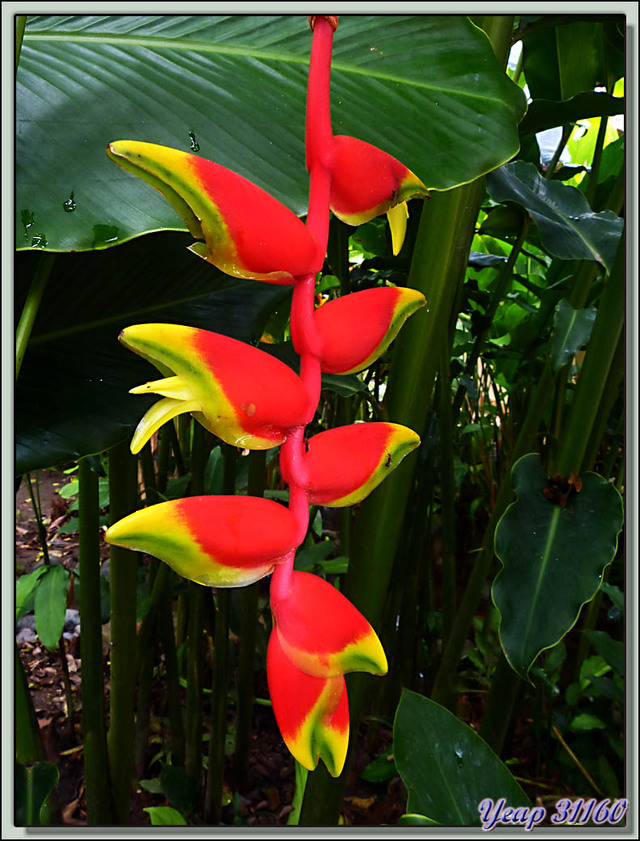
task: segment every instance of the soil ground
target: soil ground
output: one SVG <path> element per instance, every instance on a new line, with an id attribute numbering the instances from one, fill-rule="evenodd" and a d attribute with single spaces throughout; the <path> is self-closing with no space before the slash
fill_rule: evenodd
<path id="1" fill-rule="evenodd" d="M 37 641 L 19 643 L 20 656 L 24 667 L 48 760 L 57 765 L 60 777 L 56 792 L 61 822 L 67 826 L 86 826 L 86 812 L 81 725 L 81 662 L 78 637 L 64 642 L 64 653 L 74 711 L 73 722 L 69 719 L 62 656 L 59 651 L 51 652 Z M 248 775 L 244 784 L 238 788 L 235 804 L 230 803 L 223 809 L 223 823 L 253 826 L 286 826 L 294 794 L 294 762 L 283 742 L 270 709 L 256 705 Z M 341 821 L 347 825 L 395 825 L 405 810 L 406 792 L 398 775 L 382 783 L 366 782 L 353 774 L 347 786 Z M 78 556 L 77 534 L 61 535 L 60 530 L 69 518 L 69 504 L 57 492 L 71 478 L 58 471 L 43 471 L 38 474 L 38 492 L 45 525 L 50 560 L 71 570 L 77 568 Z M 28 488 L 23 481 L 16 496 L 16 577 L 30 571 L 42 561 L 39 537 Z M 164 797 L 139 788 L 132 799 L 131 825 L 149 825 L 149 816 L 143 809 L 147 806 L 167 805 Z M 353 765 L 361 771 L 369 761 L 388 750 L 391 740 L 391 728 L 380 725 L 376 730 L 375 746 L 368 753 L 362 748 Z M 267 697 L 265 675 L 256 673 L 256 683 L 265 685 L 260 697 Z M 105 696 L 108 704 L 109 673 L 105 666 Z M 148 768 L 147 778 L 157 776 L 157 764 Z M 67 606 L 77 608 L 72 591 Z M 151 748 L 150 759 L 158 748 Z M 232 799 L 231 789 L 224 791 Z M 109 554 L 104 544 L 104 558 Z"/>

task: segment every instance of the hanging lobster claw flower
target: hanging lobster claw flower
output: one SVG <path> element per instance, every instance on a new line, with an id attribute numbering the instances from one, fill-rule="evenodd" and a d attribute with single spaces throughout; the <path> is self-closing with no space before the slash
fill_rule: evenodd
<path id="1" fill-rule="evenodd" d="M 419 446 L 420 438 L 413 430 L 401 425 L 384 422 L 354 424 L 328 430 L 310 438 L 305 456 L 305 467 L 308 478 L 307 492 L 309 504 L 329 507 L 345 507 L 360 502 L 386 478 L 410 452 Z M 283 477 L 287 483 L 291 485 L 291 478 L 287 474 L 287 465 L 283 462 L 281 466 Z"/>
<path id="2" fill-rule="evenodd" d="M 299 377 L 286 365 L 268 354 L 240 341 L 208 331 L 175 324 L 142 324 L 125 328 L 119 338 L 123 344 L 158 367 L 162 373 L 171 375 L 132 389 L 132 393 L 151 393 L 160 395 L 164 398 L 152 406 L 139 423 L 131 444 L 132 453 L 137 453 L 162 424 L 181 413 L 191 412 L 202 425 L 227 443 L 251 449 L 268 449 L 282 444 L 291 428 L 306 424 L 310 410 L 308 395 Z"/>
<path id="3" fill-rule="evenodd" d="M 183 219 L 194 238 L 205 241 L 193 245 L 191 249 L 229 275 L 284 285 L 293 283 L 296 276 L 310 273 L 317 261 L 317 245 L 305 225 L 294 213 L 265 191 L 242 176 L 208 160 L 183 151 L 145 142 L 122 140 L 107 144 L 107 154 L 110 159 L 126 170 L 136 175 L 160 192 Z"/>
<path id="4" fill-rule="evenodd" d="M 106 531 L 105 538 L 108 543 L 153 555 L 166 563 L 181 576 L 207 586 L 224 587 L 245 586 L 269 574 L 299 542 L 297 521 L 287 508 L 271 500 L 247 496 L 196 496 L 160 503 L 134 512 L 115 523 Z"/>
<path id="5" fill-rule="evenodd" d="M 378 287 L 343 296 L 323 304 L 315 310 L 314 317 L 321 338 L 322 348 L 321 367 L 323 372 L 338 374 L 353 373 L 363 370 L 382 355 L 396 336 L 408 317 L 427 303 L 424 295 L 416 289 L 401 287 Z"/>
<path id="6" fill-rule="evenodd" d="M 381 675 L 387 672 L 387 660 L 381 644 L 371 625 L 343 594 L 322 578 L 305 572 L 293 571 L 291 578 L 291 586 L 286 596 L 278 596 L 272 588 L 271 607 L 277 633 L 284 652 L 295 666 L 309 675 L 320 678 L 328 678 L 354 671 L 362 671 Z"/>
<path id="7" fill-rule="evenodd" d="M 399 253 L 403 243 L 408 215 L 406 203 L 410 198 L 427 198 L 427 187 L 409 169 L 391 155 L 364 141 L 349 136 L 337 135 L 334 139 L 334 156 L 330 199 L 331 209 L 338 218 L 350 225 L 359 225 L 387 212 L 392 235 L 392 246 L 394 255 Z"/>
<path id="8" fill-rule="evenodd" d="M 348 701 L 344 677 L 340 675 L 324 679 L 311 676 L 297 668 L 286 656 L 275 628 L 270 637 L 267 654 L 267 675 L 270 695 L 277 724 L 288 749 L 299 763 L 310 771 L 316 768 L 319 758 L 323 760 L 332 776 L 337 777 L 342 771 L 347 753 L 349 734 L 349 720 Z"/>

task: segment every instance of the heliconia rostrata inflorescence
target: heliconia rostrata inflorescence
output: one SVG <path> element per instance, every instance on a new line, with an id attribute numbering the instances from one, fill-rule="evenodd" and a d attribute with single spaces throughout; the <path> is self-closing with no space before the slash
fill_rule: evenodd
<path id="1" fill-rule="evenodd" d="M 271 574 L 271 607 L 274 623 L 267 655 L 268 684 L 276 720 L 288 748 L 299 763 L 311 771 L 322 757 L 331 775 L 339 776 L 345 763 L 349 736 L 349 711 L 343 674 L 359 670 L 382 675 L 388 670 L 384 651 L 371 625 L 339 591 L 319 576 L 293 570 L 294 555 L 308 533 L 309 505 L 346 506 L 362 501 L 420 442 L 416 432 L 394 423 L 360 423 L 321 432 L 304 441 L 305 427 L 313 420 L 320 396 L 321 373 L 353 373 L 365 369 L 385 351 L 408 316 L 426 303 L 421 293 L 410 288 L 379 287 L 335 299 L 315 309 L 315 283 L 326 255 L 330 212 L 353 226 L 387 212 L 396 254 L 404 238 L 409 197 L 427 197 L 424 184 L 395 158 L 361 140 L 332 134 L 329 95 L 332 42 L 338 19 L 330 15 L 309 18 L 313 35 L 307 94 L 306 161 L 310 179 L 309 206 L 306 224 L 281 203 L 242 176 L 192 154 L 144 142 L 124 140 L 108 144 L 108 157 L 161 192 L 183 219 L 197 241 L 191 249 L 223 271 L 237 277 L 294 286 L 290 320 L 293 345 L 300 358 L 300 375 L 267 353 L 226 336 L 175 324 L 140 324 L 123 330 L 121 343 L 157 366 L 162 376 L 131 391 L 159 395 L 136 429 L 130 449 L 137 453 L 161 425 L 186 411 L 226 443 L 248 449 L 280 448 L 280 471 L 289 488 L 289 508 L 271 500 L 242 496 L 201 496 L 160 503 L 132 513 L 108 528 L 107 542 L 152 554 L 187 578 L 211 587 L 243 586 Z"/>

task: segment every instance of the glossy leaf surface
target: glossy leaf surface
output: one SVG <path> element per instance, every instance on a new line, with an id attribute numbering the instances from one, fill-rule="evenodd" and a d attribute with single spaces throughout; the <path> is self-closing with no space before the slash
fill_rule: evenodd
<path id="1" fill-rule="evenodd" d="M 322 347 L 321 365 L 323 372 L 337 374 L 354 373 L 364 369 L 382 355 L 396 336 L 408 317 L 427 303 L 424 296 L 413 288 L 381 287 L 353 293 L 330 301 L 317 308 L 314 317 L 321 337 Z"/>
<path id="2" fill-rule="evenodd" d="M 485 798 L 490 798 L 495 802 L 503 796 L 510 806 L 530 806 L 524 793 L 501 760 L 475 732 L 446 709 L 425 697 L 404 689 L 395 715 L 393 740 L 396 765 L 408 792 L 407 812 L 418 813 L 441 825 L 468 826 L 479 824 L 478 804 Z"/>
<path id="3" fill-rule="evenodd" d="M 311 39 L 305 15 L 30 16 L 27 21 L 17 78 L 17 247 L 46 247 L 53 250 L 101 248 L 150 230 L 185 227 L 165 200 L 113 166 L 103 153 L 107 142 L 124 137 L 195 152 L 247 177 L 299 214 L 306 211 L 308 182 L 304 159 L 305 91 Z M 343 15 L 334 41 L 332 95 L 334 131 L 370 142 L 398 158 L 430 188 L 445 189 L 469 181 L 508 160 L 518 149 L 517 122 L 524 112 L 524 96 L 500 69 L 486 36 L 462 16 L 393 16 Z"/>
<path id="4" fill-rule="evenodd" d="M 522 205 L 533 218 L 539 229 L 544 246 L 554 255 L 566 259 L 583 259 L 597 261 L 607 269 L 611 269 L 623 228 L 623 221 L 611 211 L 593 212 L 583 194 L 572 186 L 542 178 L 534 165 L 519 160 L 500 168 L 488 176 L 487 184 L 490 195 L 496 202 L 512 201 Z"/>
<path id="5" fill-rule="evenodd" d="M 56 255 L 16 386 L 16 473 L 57 465 L 104 450 L 118 442 L 128 440 L 152 399 L 128 394 L 129 389 L 145 381 L 154 372 L 150 365 L 118 344 L 117 336 L 123 328 L 143 320 L 169 321 L 214 330 L 240 340 L 257 341 L 272 310 L 287 291 L 283 288 L 228 277 L 186 250 L 193 238 L 182 232 L 160 232 L 103 252 Z M 16 310 L 20 312 L 41 255 L 37 253 L 19 253 L 16 257 Z"/>
<path id="6" fill-rule="evenodd" d="M 207 586 L 226 587 L 247 585 L 269 574 L 286 553 L 297 546 L 298 525 L 290 511 L 274 501 L 250 496 L 198 496 L 160 503 L 137 511 L 118 521 L 107 530 L 105 538 L 111 544 L 150 554 L 164 561 L 181 576 Z"/>
<path id="7" fill-rule="evenodd" d="M 604 569 L 613 560 L 623 519 L 621 498 L 615 487 L 597 474 L 589 473 L 582 477 L 582 490 L 569 493 L 565 506 L 546 497 L 544 491 L 550 487 L 536 455 L 527 455 L 515 463 L 512 473 L 514 488 L 518 498 L 506 511 L 496 528 L 495 549 L 503 567 L 495 579 L 492 590 L 493 600 L 501 615 L 500 637 L 504 652 L 511 666 L 524 678 L 540 652 L 555 645 L 575 624 L 582 606 L 591 599 L 599 587 Z"/>

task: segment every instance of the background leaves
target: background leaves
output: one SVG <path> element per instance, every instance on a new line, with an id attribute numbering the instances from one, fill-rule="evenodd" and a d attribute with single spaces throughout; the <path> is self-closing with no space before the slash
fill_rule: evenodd
<path id="1" fill-rule="evenodd" d="M 408 791 L 407 812 L 423 815 L 442 825 L 479 825 L 478 803 L 488 797 L 495 801 L 504 796 L 509 806 L 529 806 L 528 800 L 507 768 L 476 733 L 447 710 L 429 699 L 404 689 L 397 710 L 394 725 L 394 755 L 399 772 Z"/>
<path id="2" fill-rule="evenodd" d="M 535 454 L 522 457 L 513 467 L 513 482 L 518 498 L 506 511 L 496 529 L 495 550 L 503 565 L 493 584 L 493 600 L 501 615 L 500 636 L 505 655 L 514 669 L 525 679 L 534 660 L 541 651 L 557 643 L 574 625 L 582 605 L 591 599 L 599 587 L 604 569 L 614 556 L 622 523 L 622 504 L 618 491 L 602 477 L 592 473 L 585 474 L 581 491 L 571 491 L 565 505 L 547 498 L 544 491 L 549 485 Z"/>

